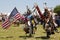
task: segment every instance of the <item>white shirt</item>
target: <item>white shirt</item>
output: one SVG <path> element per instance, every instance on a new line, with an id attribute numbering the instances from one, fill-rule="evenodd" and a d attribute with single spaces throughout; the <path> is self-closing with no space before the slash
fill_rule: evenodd
<path id="1" fill-rule="evenodd" d="M 31 24 L 29 20 L 28 22 L 28 26 L 31 26 Z"/>
<path id="2" fill-rule="evenodd" d="M 50 15 L 52 15 L 52 18 L 55 19 L 55 13 L 50 12 Z"/>

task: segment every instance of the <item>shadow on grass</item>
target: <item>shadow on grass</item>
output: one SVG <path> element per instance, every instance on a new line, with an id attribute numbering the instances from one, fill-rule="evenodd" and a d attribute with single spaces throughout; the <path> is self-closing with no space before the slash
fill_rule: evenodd
<path id="1" fill-rule="evenodd" d="M 37 39 L 50 39 L 45 36 L 42 36 L 40 37 L 34 37 Z"/>
<path id="2" fill-rule="evenodd" d="M 5 37 L 8 38 L 13 38 L 13 36 L 7 36 L 9 37 Z"/>
<path id="3" fill-rule="evenodd" d="M 1 39 L 8 38 L 13 38 L 13 36 L 8 36 L 6 37 L 2 36 L 1 38 L 0 36 Z"/>
<path id="4" fill-rule="evenodd" d="M 24 39 L 33 37 L 34 36 L 28 37 L 30 36 L 19 36 L 19 38 L 24 38 Z"/>

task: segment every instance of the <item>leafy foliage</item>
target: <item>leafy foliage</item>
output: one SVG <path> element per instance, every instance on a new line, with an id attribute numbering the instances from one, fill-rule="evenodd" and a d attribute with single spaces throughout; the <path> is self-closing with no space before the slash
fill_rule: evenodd
<path id="1" fill-rule="evenodd" d="M 56 15 L 59 15 L 60 17 L 60 5 L 58 5 L 54 8 L 54 12 L 58 14 Z"/>

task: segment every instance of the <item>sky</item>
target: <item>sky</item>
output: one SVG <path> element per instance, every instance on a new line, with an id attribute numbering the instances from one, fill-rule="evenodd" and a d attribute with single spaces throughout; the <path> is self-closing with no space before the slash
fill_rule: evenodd
<path id="1" fill-rule="evenodd" d="M 11 13 L 11 12 L 14 8 L 15 7 L 16 7 L 18 11 L 22 14 L 26 11 L 26 7 L 28 4 L 28 6 L 32 11 L 32 7 L 34 6 L 34 3 L 37 3 L 41 11 L 45 8 L 44 7 L 43 3 L 46 2 L 48 7 L 51 8 L 49 7 L 53 8 L 57 5 L 60 5 L 60 0 L 0 0 L 0 12 L 7 13 Z"/>

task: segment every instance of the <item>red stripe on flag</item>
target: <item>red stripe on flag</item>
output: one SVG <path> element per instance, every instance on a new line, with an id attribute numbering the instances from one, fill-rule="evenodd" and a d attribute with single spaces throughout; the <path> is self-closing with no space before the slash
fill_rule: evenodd
<path id="1" fill-rule="evenodd" d="M 20 19 L 20 13 L 18 13 L 13 17 L 17 20 Z"/>
<path id="2" fill-rule="evenodd" d="M 3 24 L 2 23 L 2 28 L 6 28 L 9 27 L 10 23 L 8 19 L 7 18 Z"/>
<path id="3" fill-rule="evenodd" d="M 38 12 L 40 17 L 43 19 L 46 17 L 41 13 L 41 12 L 37 4 L 35 7 L 36 8 Z"/>
<path id="4" fill-rule="evenodd" d="M 5 29 L 9 27 L 11 25 L 9 24 L 8 24 L 4 27 L 3 28 Z"/>
<path id="5" fill-rule="evenodd" d="M 8 24 L 7 23 L 7 19 L 2 25 L 4 28 L 4 25 Z"/>

